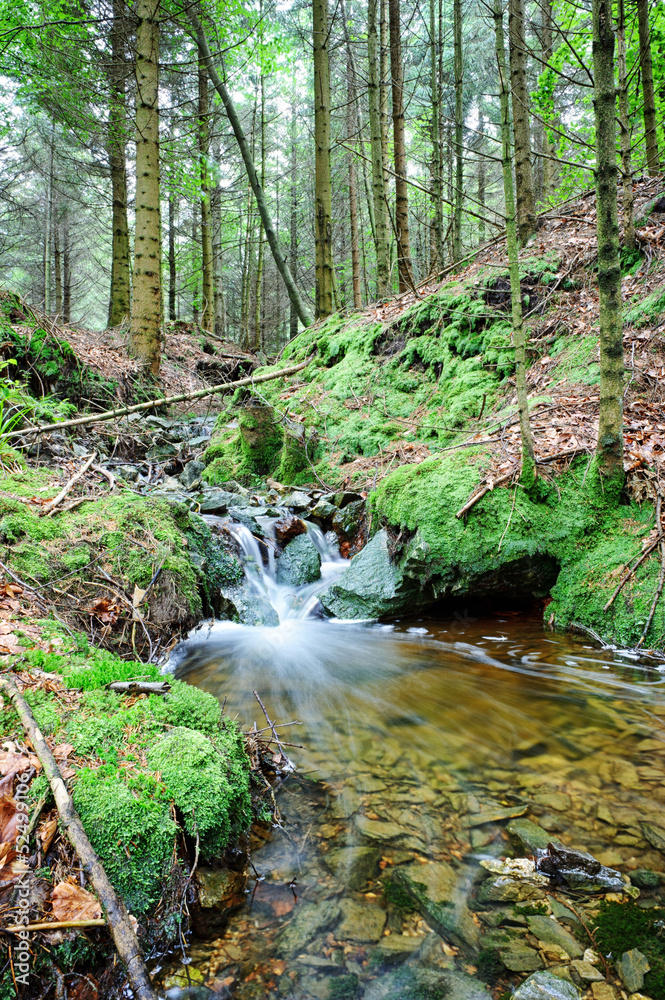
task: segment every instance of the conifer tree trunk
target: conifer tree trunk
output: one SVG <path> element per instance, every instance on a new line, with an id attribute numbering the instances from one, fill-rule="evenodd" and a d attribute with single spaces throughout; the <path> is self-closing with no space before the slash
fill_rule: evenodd
<path id="1" fill-rule="evenodd" d="M 200 287 L 199 280 L 199 273 L 197 265 L 198 231 L 198 215 L 196 202 L 192 202 L 191 232 L 192 256 L 192 320 L 195 326 L 199 324 L 199 305 L 200 301 L 199 296 Z"/>
<path id="2" fill-rule="evenodd" d="M 176 254 L 175 250 L 176 222 L 175 217 L 176 203 L 175 194 L 171 191 L 168 199 L 169 221 L 168 244 L 169 286 L 169 319 L 174 322 L 177 318 L 176 281 L 177 276 L 176 271 Z"/>
<path id="3" fill-rule="evenodd" d="M 138 23 L 136 45 L 136 204 L 132 315 L 129 342 L 129 352 L 140 360 L 144 373 L 159 374 L 160 358 L 160 328 L 162 311 L 161 284 L 159 115 L 158 93 L 159 81 L 159 0 L 138 0 L 136 10 Z"/>
<path id="4" fill-rule="evenodd" d="M 390 57 L 392 89 L 395 176 L 395 224 L 398 262 L 399 290 L 405 291 L 413 286 L 413 280 L 409 233 L 408 188 L 406 177 L 406 157 L 403 89 L 403 71 L 401 45 L 400 0 L 389 0 Z"/>
<path id="5" fill-rule="evenodd" d="M 462 256 L 462 212 L 463 190 L 463 75 L 462 26 L 462 7 L 461 0 L 454 0 L 454 75 L 455 97 L 455 181 L 454 204 L 453 233 L 453 257 L 455 261 L 460 260 Z"/>
<path id="6" fill-rule="evenodd" d="M 600 303 L 600 392 L 599 426 L 596 455 L 600 476 L 619 484 L 623 479 L 623 334 L 621 312 L 621 283 L 617 202 L 616 128 L 616 97 L 614 71 L 614 38 L 612 0 L 593 0 L 592 16 L 593 24 L 594 106 L 596 143 L 596 191 L 599 293 Z"/>
<path id="7" fill-rule="evenodd" d="M 484 137 L 484 130 L 485 120 L 482 112 L 479 116 L 477 144 L 478 159 L 477 170 L 477 197 L 478 203 L 483 212 L 479 213 L 483 216 L 486 205 L 486 162 L 483 155 Z M 485 224 L 482 218 L 479 221 L 479 241 L 482 243 L 485 239 Z"/>
<path id="8" fill-rule="evenodd" d="M 625 0 L 618 0 L 617 37 L 617 45 L 619 81 L 618 94 L 621 162 L 622 166 L 622 178 L 623 226 L 624 244 L 627 249 L 636 249 L 636 241 L 634 219 L 634 210 L 633 183 L 631 159 L 631 135 L 626 52 Z"/>
<path id="9" fill-rule="evenodd" d="M 70 243 L 69 222 L 66 210 L 65 212 L 62 228 L 63 228 L 63 322 L 66 324 L 71 322 L 71 250 Z"/>
<path id="10" fill-rule="evenodd" d="M 526 68 L 526 60 L 524 0 L 509 0 L 509 44 L 514 138 L 515 142 L 515 177 L 517 212 L 517 223 L 520 242 L 524 244 L 537 229 L 534 188 L 531 159 L 531 147 L 529 117 L 529 97 Z"/>
<path id="11" fill-rule="evenodd" d="M 543 153 L 542 178 L 542 201 L 547 204 L 549 199 L 554 195 L 557 178 L 556 162 L 551 158 L 554 152 L 553 144 L 550 140 L 550 133 L 545 123 L 543 129 L 542 149 Z M 553 56 L 552 2 L 553 0 L 541 0 L 542 21 L 541 26 L 541 45 L 543 62 L 547 64 Z"/>
<path id="12" fill-rule="evenodd" d="M 333 283 L 331 197 L 330 132 L 330 79 L 328 45 L 328 0 L 313 0 L 313 37 L 315 116 L 315 250 L 316 316 L 321 319 L 333 313 Z"/>
<path id="13" fill-rule="evenodd" d="M 381 123 L 381 87 L 379 73 L 380 66 L 377 27 L 377 0 L 368 0 L 368 93 L 372 172 L 372 185 L 374 208 L 376 261 L 377 269 L 377 297 L 381 299 L 386 298 L 390 291 L 390 257 L 388 233 L 386 222 L 386 191 L 384 181 L 383 145 Z"/>
<path id="14" fill-rule="evenodd" d="M 526 342 L 523 319 L 520 279 L 515 201 L 512 171 L 508 77 L 505 57 L 502 0 L 494 0 L 494 13 L 497 59 L 499 78 L 503 179 L 506 215 L 506 236 L 510 275 L 513 341 L 515 356 L 515 372 L 522 454 L 522 482 L 526 484 L 532 483 L 536 472 L 534 446 L 530 426 L 525 369 L 526 365 Z"/>
<path id="15" fill-rule="evenodd" d="M 297 122 L 295 88 L 292 100 L 291 133 L 291 174 L 290 207 L 290 235 L 289 264 L 293 282 L 297 282 L 298 227 L 298 174 L 297 151 Z M 289 336 L 292 340 L 298 334 L 298 314 L 292 301 L 290 307 Z"/>
<path id="16" fill-rule="evenodd" d="M 389 171 L 390 156 L 391 96 L 390 48 L 388 0 L 380 0 L 380 22 L 379 26 L 380 38 L 379 50 L 380 108 L 380 117 L 383 170 L 384 168 L 385 216 L 386 231 L 388 236 L 390 259 L 391 227 L 390 212 L 388 198 L 391 182 Z"/>
<path id="17" fill-rule="evenodd" d="M 357 178 L 354 151 L 348 151 L 349 203 L 351 244 L 353 300 L 355 309 L 359 310 L 362 306 L 362 299 L 360 265 Z M 347 46 L 348 59 L 347 64 L 347 93 L 348 97 L 347 114 L 347 122 L 349 139 L 352 135 L 357 119 L 355 105 L 355 93 L 350 46 Z"/>
<path id="18" fill-rule="evenodd" d="M 432 171 L 433 229 L 433 242 L 430 267 L 432 273 L 443 266 L 444 257 L 443 244 L 443 210 L 441 162 L 440 148 L 441 140 L 439 128 L 440 124 L 440 99 L 438 45 L 435 4 L 439 0 L 430 0 L 430 60 L 432 127 Z"/>
<path id="19" fill-rule="evenodd" d="M 259 226 L 258 241 L 258 255 L 255 288 L 255 339 L 258 348 L 263 348 L 264 334 L 262 322 L 263 316 L 263 288 L 264 266 L 264 244 L 263 233 Z M 265 189 L 266 163 L 265 101 L 265 76 L 263 71 L 260 76 L 260 126 L 261 160 L 260 182 L 262 189 Z M 260 7 L 261 15 L 263 11 L 263 5 L 261 1 Z"/>
<path id="20" fill-rule="evenodd" d="M 62 313 L 62 276 L 61 255 L 59 225 L 56 221 L 54 228 L 54 258 L 55 280 L 55 312 L 57 317 L 61 317 Z"/>
<path id="21" fill-rule="evenodd" d="M 217 337 L 224 339 L 226 335 L 226 306 L 223 283 L 223 276 L 222 261 L 223 257 L 222 238 L 221 188 L 217 184 L 211 198 L 211 211 L 213 238 L 213 267 L 214 289 L 214 332 Z M 215 158 L 219 160 L 219 152 L 216 148 L 215 153 Z"/>
<path id="22" fill-rule="evenodd" d="M 202 328 L 212 334 L 214 326 L 214 291 L 212 237 L 212 228 L 210 204 L 209 166 L 208 162 L 210 142 L 208 76 L 203 62 L 199 55 L 198 80 L 198 136 L 200 171 L 200 186 L 202 288 Z"/>
<path id="23" fill-rule="evenodd" d="M 127 66 L 125 56 L 125 36 L 127 25 L 124 0 L 113 0 L 113 16 L 110 34 L 111 62 L 109 68 L 110 97 L 107 133 L 107 145 L 112 191 L 112 259 L 108 327 L 115 327 L 130 320 L 130 248 L 127 209 L 126 142 L 126 82 Z"/>
<path id="24" fill-rule="evenodd" d="M 657 129 L 651 45 L 651 37 L 649 17 L 649 0 L 637 0 L 639 38 L 643 104 L 643 113 L 648 171 L 650 176 L 657 176 L 660 172 L 660 163 L 657 136 Z"/>
<path id="25" fill-rule="evenodd" d="M 43 308 L 46 315 L 50 315 L 51 309 L 51 270 L 52 256 L 51 252 L 52 232 L 53 200 L 55 127 L 53 125 L 49 148 L 49 158 L 46 197 L 46 208 L 44 224 L 43 268 L 44 290 Z"/>

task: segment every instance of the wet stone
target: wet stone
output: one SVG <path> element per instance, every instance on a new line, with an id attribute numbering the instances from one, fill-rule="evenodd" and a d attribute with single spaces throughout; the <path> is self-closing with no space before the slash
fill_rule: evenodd
<path id="1" fill-rule="evenodd" d="M 424 940 L 423 936 L 408 936 L 401 934 L 391 934 L 381 938 L 371 954 L 371 958 L 381 961 L 387 964 L 398 964 L 404 961 L 420 948 Z"/>
<path id="2" fill-rule="evenodd" d="M 390 877 L 393 885 L 407 894 L 426 921 L 443 939 L 460 948 L 465 954 L 473 956 L 478 949 L 480 940 L 480 932 L 468 908 L 464 892 L 458 888 L 458 875 L 446 862 L 435 862 L 427 865 L 412 865 L 395 870 Z"/>
<path id="3" fill-rule="evenodd" d="M 545 850 L 551 838 L 549 834 L 538 825 L 527 819 L 517 818 L 512 820 L 507 824 L 506 829 L 514 846 L 523 854 L 534 855 L 540 850 Z"/>
<path id="4" fill-rule="evenodd" d="M 340 904 L 342 915 L 342 920 L 336 931 L 336 935 L 339 940 L 348 940 L 356 942 L 375 942 L 380 940 L 386 921 L 386 911 L 374 905 L 358 902 L 352 899 L 343 899 Z"/>
<path id="5" fill-rule="evenodd" d="M 300 518 L 293 515 L 289 515 L 281 518 L 274 524 L 273 529 L 275 538 L 279 545 L 285 545 L 299 535 L 305 534 L 307 529 L 304 521 Z"/>
<path id="6" fill-rule="evenodd" d="M 288 957 L 296 954 L 300 954 L 314 938 L 332 929 L 338 922 L 341 916 L 341 907 L 336 901 L 329 900 L 321 903 L 307 903 L 296 908 L 294 916 L 279 935 L 275 943 L 277 953 Z"/>
<path id="7" fill-rule="evenodd" d="M 226 514 L 230 506 L 235 507 L 243 506 L 243 498 L 237 494 L 221 490 L 212 490 L 206 492 L 202 501 L 201 501 L 199 509 L 202 514 L 209 514 L 221 516 Z"/>
<path id="8" fill-rule="evenodd" d="M 527 916 L 527 923 L 530 931 L 541 941 L 561 947 L 573 958 L 581 957 L 585 951 L 580 943 L 564 928 L 554 920 L 544 915 Z"/>
<path id="9" fill-rule="evenodd" d="M 641 869 L 630 873 L 631 883 L 643 889 L 649 889 L 658 887 L 661 883 L 663 879 L 662 873 L 646 869 Z"/>
<path id="10" fill-rule="evenodd" d="M 180 483 L 187 489 L 192 489 L 200 484 L 202 474 L 205 470 L 205 464 L 199 461 L 193 460 L 186 464 L 179 478 Z"/>
<path id="11" fill-rule="evenodd" d="M 580 994 L 578 989 L 571 983 L 559 978 L 549 971 L 539 971 L 528 977 L 513 994 L 514 1000 L 579 1000 Z"/>
<path id="12" fill-rule="evenodd" d="M 604 981 L 604 977 L 596 967 L 589 962 L 584 960 L 574 960 L 570 965 L 571 970 L 576 976 L 578 981 L 583 985 L 588 983 Z"/>
<path id="13" fill-rule="evenodd" d="M 665 852 L 665 829 L 647 822 L 642 822 L 640 825 L 644 836 L 650 845 L 661 851 Z"/>
<path id="14" fill-rule="evenodd" d="M 295 491 L 283 501 L 283 505 L 290 509 L 300 512 L 308 509 L 312 502 L 310 496 L 303 492 Z"/>
<path id="15" fill-rule="evenodd" d="M 523 902 L 529 900 L 540 900 L 544 898 L 543 890 L 536 886 L 503 876 L 498 876 L 488 879 L 479 886 L 477 897 L 479 902 Z"/>
<path id="16" fill-rule="evenodd" d="M 333 517 L 337 510 L 335 506 L 323 499 L 318 501 L 315 505 L 309 512 L 309 516 L 315 518 L 322 520 L 328 520 Z"/>
<path id="17" fill-rule="evenodd" d="M 376 820 L 372 820 L 364 815 L 357 815 L 354 820 L 357 832 L 371 840 L 380 841 L 389 841 L 402 837 L 405 831 L 400 825 L 386 821 Z"/>
<path id="18" fill-rule="evenodd" d="M 515 972 L 532 972 L 543 968 L 543 962 L 538 952 L 534 949 L 526 945 L 515 945 L 508 948 L 499 950 L 499 955 L 505 967 L 509 970 Z"/>
<path id="19" fill-rule="evenodd" d="M 651 969 L 647 957 L 637 949 L 632 949 L 623 953 L 620 960 L 617 964 L 617 968 L 620 976 L 627 990 L 631 993 L 641 990 L 644 984 L 644 976 Z"/>
<path id="20" fill-rule="evenodd" d="M 323 857 L 323 862 L 339 881 L 344 883 L 352 890 L 362 889 L 368 880 L 378 875 L 381 853 L 378 848 L 353 846 L 353 847 L 335 849 Z"/>
<path id="21" fill-rule="evenodd" d="M 556 811 L 564 811 L 570 809 L 571 803 L 569 796 L 558 792 L 548 792 L 534 795 L 534 800 L 537 804 L 547 809 L 552 809 Z"/>
<path id="22" fill-rule="evenodd" d="M 321 558 L 320 554 L 307 534 L 300 534 L 289 542 L 277 560 L 276 578 L 278 583 L 294 586 L 301 586 L 318 580 L 320 576 Z"/>
<path id="23" fill-rule="evenodd" d="M 264 532 L 256 519 L 249 512 L 250 508 L 237 506 L 228 506 L 228 515 L 236 522 L 243 525 L 254 535 L 259 538 L 264 538 Z"/>

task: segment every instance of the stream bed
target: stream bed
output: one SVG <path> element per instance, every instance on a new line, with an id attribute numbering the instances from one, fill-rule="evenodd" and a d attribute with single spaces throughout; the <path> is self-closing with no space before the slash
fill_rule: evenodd
<path id="1" fill-rule="evenodd" d="M 588 853 L 641 886 L 641 907 L 660 904 L 665 831 L 665 682 L 658 672 L 578 637 L 548 632 L 538 616 L 501 611 L 482 617 L 459 611 L 449 618 L 421 618 L 385 624 L 332 622 L 316 616 L 315 590 L 277 585 L 274 564 L 246 550 L 248 581 L 279 610 L 280 625 L 266 628 L 219 622 L 201 628 L 182 644 L 173 661 L 178 676 L 216 695 L 245 727 L 266 725 L 253 691 L 278 723 L 299 722 L 280 731 L 296 769 L 276 791 L 283 826 L 254 834 L 245 900 L 219 938 L 191 941 L 186 969 L 192 983 L 204 983 L 221 995 L 242 998 L 408 1000 L 436 995 L 461 1000 L 506 996 L 525 975 L 544 970 L 602 1000 L 622 996 L 583 927 L 597 912 L 598 897 L 580 897 L 570 910 L 560 892 L 493 876 L 480 861 L 533 854 L 551 840 Z M 344 568 L 320 536 L 312 539 L 321 552 L 326 581 Z"/>

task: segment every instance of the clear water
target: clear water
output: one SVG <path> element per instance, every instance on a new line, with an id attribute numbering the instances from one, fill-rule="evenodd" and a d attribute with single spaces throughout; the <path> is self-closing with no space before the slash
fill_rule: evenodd
<path id="1" fill-rule="evenodd" d="M 222 622 L 199 630 L 178 650 L 177 675 L 218 696 L 246 727 L 266 725 L 253 693 L 256 689 L 274 721 L 301 724 L 282 729 L 284 739 L 303 746 L 288 750 L 298 770 L 276 793 L 284 828 L 255 833 L 246 906 L 233 917 L 223 938 L 193 944 L 188 958 L 208 983 L 240 997 L 326 997 L 339 975 L 354 976 L 358 995 L 373 998 L 395 974 L 394 956 L 386 956 L 386 938 L 397 938 L 411 968 L 448 969 L 456 975 L 476 975 L 472 957 L 436 936 L 420 916 L 402 911 L 385 898 L 385 881 L 396 868 L 406 865 L 432 875 L 442 863 L 455 872 L 458 901 L 474 894 L 481 859 L 510 851 L 504 822 L 491 819 L 498 809 L 521 813 L 560 840 L 628 873 L 638 868 L 662 869 L 662 856 L 644 840 L 643 821 L 665 828 L 665 683 L 660 674 L 577 638 L 545 631 L 539 618 L 515 613 L 401 621 L 391 625 L 342 623 L 315 618 L 316 594 L 345 566 L 320 536 L 312 536 L 324 557 L 326 581 L 298 591 L 276 586 L 273 560 L 265 566 L 254 540 L 241 534 L 250 578 L 279 611 L 280 626 L 256 629 Z M 357 873 L 360 847 L 377 848 L 376 865 L 363 877 Z"/>

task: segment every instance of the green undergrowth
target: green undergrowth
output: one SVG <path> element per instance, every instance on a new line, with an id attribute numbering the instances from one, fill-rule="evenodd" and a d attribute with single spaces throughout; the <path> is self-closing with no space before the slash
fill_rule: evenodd
<path id="1" fill-rule="evenodd" d="M 624 321 L 638 327 L 661 321 L 665 312 L 665 287 L 660 287 L 643 297 L 637 296 L 635 301 L 627 308 Z"/>
<path id="2" fill-rule="evenodd" d="M 615 963 L 619 961 L 624 952 L 637 948 L 648 959 L 651 969 L 644 977 L 644 993 L 655 1000 L 665 1000 L 665 940 L 663 933 L 665 910 L 660 907 L 645 909 L 638 906 L 632 900 L 628 902 L 615 902 L 601 901 L 600 910 L 595 922 L 595 940 L 599 948 L 605 955 L 609 955 Z"/>
<path id="3" fill-rule="evenodd" d="M 238 724 L 223 715 L 218 700 L 211 695 L 174 678 L 166 695 L 149 694 L 136 698 L 108 690 L 103 686 L 115 680 L 159 679 L 156 666 L 121 660 L 106 651 L 88 649 L 83 637 L 67 651 L 25 650 L 20 667 L 59 674 L 69 689 L 79 689 L 80 695 L 72 702 L 59 694 L 37 690 L 25 693 L 40 728 L 55 741 L 72 747 L 67 763 L 74 766 L 73 799 L 87 833 L 115 888 L 121 893 L 132 913 L 141 914 L 159 902 L 164 882 L 177 855 L 182 830 L 198 845 L 201 858 L 209 862 L 222 857 L 227 846 L 234 844 L 248 827 L 252 816 L 249 761 Z M 12 709 L 3 714 L 3 736 L 15 734 L 18 720 Z M 33 797 L 47 790 L 35 787 Z"/>
<path id="4" fill-rule="evenodd" d="M 214 542 L 205 521 L 190 512 L 185 505 L 128 491 L 98 498 L 75 509 L 56 513 L 53 517 L 40 516 L 40 502 L 56 495 L 63 484 L 47 469 L 31 469 L 0 475 L 0 548 L 3 560 L 28 585 L 41 587 L 68 577 L 68 582 L 57 585 L 68 591 L 74 584 L 85 608 L 87 591 L 81 592 L 81 581 L 89 582 L 88 601 L 100 597 L 94 588 L 108 583 L 108 576 L 131 595 L 136 587 L 146 590 L 159 570 L 142 611 L 149 610 L 148 621 L 175 629 L 195 625 L 205 612 L 214 611 L 221 583 L 236 580 L 240 571 L 236 561 Z M 119 627 L 128 613 L 123 607 Z"/>
<path id="5" fill-rule="evenodd" d="M 641 635 L 658 583 L 660 560 L 657 555 L 645 560 L 607 611 L 603 609 L 628 565 L 641 554 L 643 541 L 653 527 L 653 509 L 649 503 L 641 507 L 634 502 L 617 506 L 613 498 L 604 494 L 594 468 L 585 460 L 576 461 L 565 474 L 554 479 L 540 478 L 530 491 L 519 485 L 490 491 L 462 518 L 456 517 L 489 468 L 489 455 L 480 448 L 398 469 L 381 483 L 369 501 L 375 529 L 380 523 L 418 533 L 402 553 L 410 574 L 423 586 L 430 583 L 435 596 L 496 596 L 502 599 L 552 596 L 545 612 L 547 620 L 565 628 L 576 621 L 625 646 L 635 645 Z M 657 648 L 665 647 L 665 603 L 660 600 L 645 643 Z"/>

